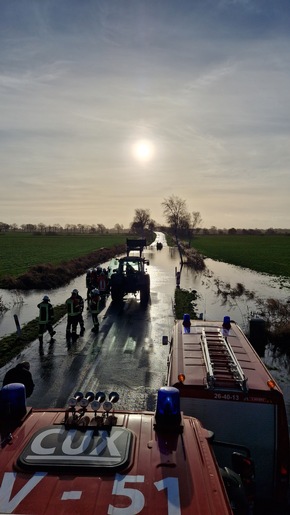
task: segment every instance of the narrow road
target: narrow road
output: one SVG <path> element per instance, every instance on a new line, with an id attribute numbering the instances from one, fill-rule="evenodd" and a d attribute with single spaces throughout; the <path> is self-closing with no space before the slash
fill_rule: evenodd
<path id="1" fill-rule="evenodd" d="M 151 291 L 150 302 L 146 308 L 141 306 L 139 296 L 127 295 L 121 305 L 113 305 L 109 296 L 99 316 L 100 328 L 98 335 L 91 332 L 93 326 L 89 312 L 85 310 L 84 317 L 86 330 L 84 336 L 78 338 L 77 342 L 68 344 L 65 338 L 66 319 L 61 320 L 56 326 L 55 342 L 50 344 L 48 334 L 44 340 L 44 344 L 40 346 L 38 340 L 33 342 L 20 358 L 30 361 L 33 378 L 36 385 L 33 395 L 28 399 L 27 404 L 33 407 L 65 407 L 69 398 L 77 391 L 104 391 L 107 395 L 112 391 L 117 391 L 121 397 L 118 406 L 122 409 L 136 410 L 143 409 L 152 411 L 155 407 L 156 394 L 159 387 L 165 384 L 168 349 L 162 345 L 162 336 L 170 333 L 174 318 L 172 309 L 175 285 L 174 270 L 170 276 L 158 267 L 158 253 L 156 245 L 144 251 L 145 257 L 153 262 L 147 267 L 151 280 Z M 156 242 L 162 240 L 162 235 L 157 234 Z"/>

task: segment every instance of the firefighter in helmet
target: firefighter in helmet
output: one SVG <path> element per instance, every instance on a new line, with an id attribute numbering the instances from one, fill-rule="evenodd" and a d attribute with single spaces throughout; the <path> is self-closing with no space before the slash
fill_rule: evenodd
<path id="1" fill-rule="evenodd" d="M 43 341 L 43 336 L 46 331 L 48 331 L 51 337 L 51 342 L 53 342 L 53 337 L 56 332 L 53 328 L 52 325 L 54 317 L 54 309 L 47 294 L 45 295 L 42 300 L 37 306 L 39 310 L 39 329 L 38 333 L 39 341 L 42 345 Z"/>
<path id="2" fill-rule="evenodd" d="M 82 335 L 84 331 L 84 324 L 82 314 L 84 303 L 82 298 L 79 294 L 78 290 L 74 289 L 71 293 L 71 296 L 66 300 L 67 312 L 67 317 L 66 336 L 68 340 L 72 336 L 72 341 L 76 341 L 78 337 L 77 332 L 77 326 L 79 322 L 81 326 L 81 330 L 80 335 Z"/>
<path id="3" fill-rule="evenodd" d="M 89 308 L 90 306 L 90 310 L 92 317 L 93 323 L 94 325 L 92 329 L 93 332 L 97 332 L 99 328 L 98 314 L 99 312 L 100 293 L 101 292 L 96 288 L 95 287 L 91 292 L 90 303 Z"/>

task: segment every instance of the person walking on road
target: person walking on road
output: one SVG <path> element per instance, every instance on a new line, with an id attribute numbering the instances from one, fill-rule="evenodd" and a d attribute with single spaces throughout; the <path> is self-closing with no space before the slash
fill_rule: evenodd
<path id="1" fill-rule="evenodd" d="M 80 310 L 79 319 L 78 317 L 78 322 L 80 325 L 80 336 L 83 336 L 85 330 L 83 316 L 84 304 L 84 300 L 82 296 L 80 295 L 78 290 L 74 288 L 73 293 L 75 293 L 77 298 L 79 302 Z"/>
<path id="2" fill-rule="evenodd" d="M 93 332 L 97 332 L 99 328 L 98 314 L 99 312 L 100 293 L 97 288 L 94 288 L 91 293 L 90 302 L 89 306 L 92 317 L 93 323 L 94 325 L 92 329 Z"/>
<path id="3" fill-rule="evenodd" d="M 53 341 L 53 337 L 56 333 L 52 325 L 54 317 L 54 309 L 52 305 L 48 296 L 44 294 L 43 300 L 37 306 L 39 309 L 39 332 L 38 337 L 41 344 L 43 343 L 43 336 L 47 329 L 51 337 L 51 344 Z"/>
<path id="4" fill-rule="evenodd" d="M 26 394 L 26 398 L 30 397 L 32 394 L 35 386 L 32 377 L 30 370 L 30 363 L 26 361 L 22 361 L 24 362 L 19 363 L 13 368 L 7 371 L 4 378 L 3 382 L 3 386 L 13 383 L 20 383 L 24 385 Z"/>
<path id="5" fill-rule="evenodd" d="M 84 331 L 84 324 L 82 314 L 84 303 L 82 297 L 79 295 L 78 290 L 74 289 L 71 294 L 71 297 L 66 300 L 67 312 L 67 317 L 66 336 L 68 340 L 72 336 L 72 341 L 76 341 L 78 337 L 77 332 L 77 326 L 79 322 L 81 326 L 81 336 Z"/>

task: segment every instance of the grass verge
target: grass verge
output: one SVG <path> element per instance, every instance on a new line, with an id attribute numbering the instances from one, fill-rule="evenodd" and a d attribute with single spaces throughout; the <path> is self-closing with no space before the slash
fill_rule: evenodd
<path id="1" fill-rule="evenodd" d="M 290 236 L 284 235 L 214 235 L 210 236 L 198 236 L 193 239 L 190 245 L 207 257 L 254 270 L 261 273 L 265 273 L 278 276 L 290 277 Z"/>
<path id="2" fill-rule="evenodd" d="M 29 322 L 22 327 L 21 332 L 21 337 L 16 332 L 8 336 L 6 336 L 0 339 L 0 367 L 2 367 L 12 359 L 16 357 L 33 341 L 38 338 L 38 318 L 36 318 Z M 61 319 L 67 313 L 66 304 L 54 306 L 54 323 Z"/>
<path id="3" fill-rule="evenodd" d="M 198 297 L 196 290 L 188 290 L 177 288 L 175 290 L 175 303 L 174 307 L 176 319 L 183 319 L 183 315 L 186 313 L 189 314 L 191 319 L 198 319 L 196 308 L 196 301 Z"/>

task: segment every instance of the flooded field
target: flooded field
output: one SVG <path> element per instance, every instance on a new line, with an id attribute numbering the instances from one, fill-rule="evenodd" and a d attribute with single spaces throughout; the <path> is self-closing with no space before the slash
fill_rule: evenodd
<path id="1" fill-rule="evenodd" d="M 281 281 L 277 277 L 259 273 L 206 258 L 206 270 L 202 272 L 197 272 L 185 266 L 181 270 L 181 288 L 197 290 L 199 296 L 197 306 L 204 319 L 211 320 L 222 320 L 225 315 L 230 315 L 231 319 L 236 321 L 246 333 L 247 332 L 249 319 L 257 310 L 257 303 L 259 299 L 276 298 L 285 302 L 289 297 L 290 293 L 289 281 L 283 281 L 285 287 L 281 288 Z M 38 315 L 37 305 L 44 295 L 48 293 L 54 305 L 64 303 L 69 296 L 73 288 L 77 288 L 85 298 L 86 293 L 85 274 L 65 286 L 51 291 L 36 291 L 20 293 L 0 290 L 0 295 L 5 305 L 9 306 L 9 310 L 0 317 L 0 337 L 15 331 L 14 313 L 18 316 L 20 323 L 24 324 Z M 145 254 L 150 263 L 148 270 L 150 274 L 152 295 L 165 294 L 170 300 L 168 310 L 174 301 L 175 279 L 175 272 L 180 269 L 178 249 L 167 247 L 165 241 L 162 250 L 158 251 L 156 245 L 146 249 Z M 289 373 L 290 367 L 288 355 L 274 353 L 272 348 L 268 346 L 265 352 L 264 360 L 283 390 L 287 406 L 289 420 L 290 422 L 290 386 Z M 155 305 L 156 310 L 156 320 L 158 320 L 158 308 L 160 318 L 164 318 L 164 305 Z M 238 295 L 232 296 L 232 291 L 236 289 L 237 284 L 242 284 L 243 288 Z M 172 319 L 172 314 L 168 313 L 168 333 Z M 109 263 L 103 263 L 104 268 Z"/>

